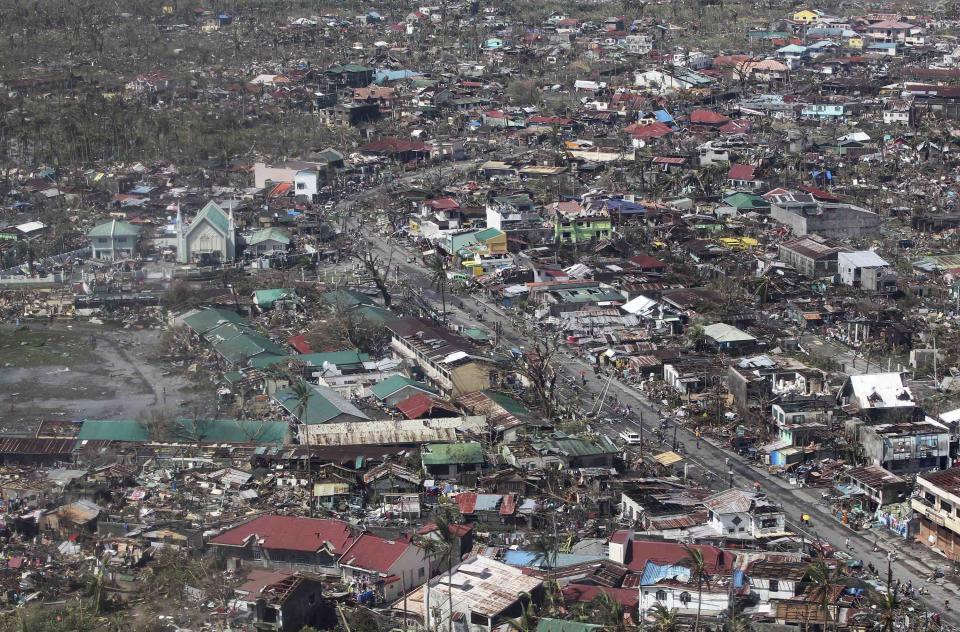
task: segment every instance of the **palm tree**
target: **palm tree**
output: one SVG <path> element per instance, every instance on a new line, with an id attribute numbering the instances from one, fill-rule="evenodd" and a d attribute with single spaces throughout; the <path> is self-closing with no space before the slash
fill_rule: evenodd
<path id="1" fill-rule="evenodd" d="M 422 536 L 415 536 L 414 543 L 422 552 L 427 562 L 427 581 L 425 587 L 424 622 L 426 632 L 430 632 L 432 615 L 430 604 L 430 582 L 432 578 L 433 560 L 441 554 L 439 541 L 433 538 Z"/>
<path id="2" fill-rule="evenodd" d="M 431 276 L 431 285 L 439 291 L 441 295 L 442 307 L 443 313 L 442 318 L 442 322 L 446 323 L 447 315 L 446 311 L 445 294 L 448 279 L 447 278 L 446 261 L 438 254 L 434 254 L 431 260 L 430 272 Z"/>
<path id="3" fill-rule="evenodd" d="M 658 632 L 675 632 L 678 623 L 677 608 L 667 609 L 662 603 L 657 603 L 651 608 L 650 612 L 653 619 L 654 629 Z"/>
<path id="4" fill-rule="evenodd" d="M 601 624 L 606 632 L 622 632 L 625 630 L 624 619 L 624 614 L 622 604 L 611 597 L 607 592 L 601 591 L 590 605 L 589 618 L 588 616 L 587 621 Z"/>
<path id="5" fill-rule="evenodd" d="M 727 621 L 724 627 L 724 632 L 750 632 L 751 627 L 749 618 L 741 613 L 738 613 Z"/>
<path id="6" fill-rule="evenodd" d="M 899 598 L 896 594 L 888 590 L 885 594 L 875 596 L 872 600 L 879 610 L 879 620 L 882 632 L 893 632 L 894 627 L 901 605 Z"/>
<path id="7" fill-rule="evenodd" d="M 455 557 L 454 552 L 457 545 L 452 528 L 454 524 L 452 513 L 448 505 L 443 505 L 433 518 L 436 529 L 425 534 L 416 536 L 413 541 L 422 550 L 430 566 L 434 560 L 447 565 L 448 595 L 448 632 L 453 632 L 453 610 L 452 575 Z M 428 573 L 427 597 L 429 600 L 429 582 L 431 573 Z M 429 603 L 427 609 L 429 617 Z"/>
<path id="8" fill-rule="evenodd" d="M 518 594 L 518 600 L 523 605 L 520 617 L 507 620 L 507 625 L 517 632 L 533 632 L 536 628 L 536 616 L 531 595 L 525 591 Z"/>
<path id="9" fill-rule="evenodd" d="M 301 379 L 292 382 L 290 388 L 291 392 L 296 400 L 295 415 L 298 420 L 303 426 L 303 443 L 307 450 L 306 460 L 307 472 L 308 502 L 308 515 L 313 518 L 314 512 L 314 507 L 312 469 L 312 453 L 310 449 L 310 444 L 309 427 L 305 421 L 306 414 L 308 410 L 310 400 L 315 391 L 311 388 L 309 384 Z"/>
<path id="10" fill-rule="evenodd" d="M 830 622 L 830 612 L 828 607 L 833 586 L 836 585 L 838 578 L 838 571 L 830 568 L 822 558 L 808 565 L 807 572 L 810 580 L 814 587 L 814 592 L 820 599 L 824 620 L 824 629 L 828 631 Z"/>
<path id="11" fill-rule="evenodd" d="M 702 552 L 698 549 L 696 549 L 685 543 L 683 546 L 687 556 L 683 561 L 690 569 L 691 575 L 697 584 L 698 597 L 697 612 L 694 627 L 694 632 L 698 632 L 700 623 L 702 606 L 702 594 L 704 582 L 709 585 L 710 579 Z"/>

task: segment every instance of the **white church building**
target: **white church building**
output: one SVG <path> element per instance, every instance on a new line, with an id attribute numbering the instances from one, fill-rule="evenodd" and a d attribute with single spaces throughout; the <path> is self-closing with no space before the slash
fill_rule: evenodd
<path id="1" fill-rule="evenodd" d="M 178 209 L 176 224 L 177 259 L 180 264 L 197 263 L 209 265 L 234 260 L 236 253 L 236 231 L 232 208 L 228 214 L 213 200 L 206 204 L 189 224 L 185 224 Z"/>

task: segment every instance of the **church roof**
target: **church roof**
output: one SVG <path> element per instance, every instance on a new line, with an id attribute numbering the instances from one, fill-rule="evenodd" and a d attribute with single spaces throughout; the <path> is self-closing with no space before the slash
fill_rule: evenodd
<path id="1" fill-rule="evenodd" d="M 199 226 L 200 222 L 205 219 L 218 230 L 225 234 L 230 231 L 230 219 L 226 212 L 215 202 L 211 200 L 201 210 L 187 229 L 189 232 L 195 226 Z"/>

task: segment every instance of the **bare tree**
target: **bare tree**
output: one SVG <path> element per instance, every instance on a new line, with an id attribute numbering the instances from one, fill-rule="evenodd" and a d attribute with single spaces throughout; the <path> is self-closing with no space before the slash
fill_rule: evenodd
<path id="1" fill-rule="evenodd" d="M 532 392 L 531 403 L 541 408 L 545 417 L 549 419 L 553 417 L 556 410 L 556 387 L 559 375 L 552 363 L 554 357 L 560 349 L 561 332 L 536 332 L 530 340 L 531 344 L 512 364 L 509 368 L 523 378 Z"/>
<path id="2" fill-rule="evenodd" d="M 381 296 L 385 307 L 389 308 L 392 300 L 391 291 L 388 283 L 389 271 L 392 256 L 385 261 L 379 255 L 371 242 L 367 240 L 357 240 L 351 249 L 351 254 L 362 266 L 373 282 Z"/>

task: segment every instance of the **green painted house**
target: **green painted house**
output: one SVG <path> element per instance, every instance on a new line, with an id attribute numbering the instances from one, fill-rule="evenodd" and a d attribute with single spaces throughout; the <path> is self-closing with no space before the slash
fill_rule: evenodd
<path id="1" fill-rule="evenodd" d="M 372 386 L 370 390 L 372 395 L 384 404 L 391 407 L 403 400 L 419 393 L 434 395 L 439 394 L 436 390 L 418 381 L 402 375 L 394 375 Z"/>
<path id="2" fill-rule="evenodd" d="M 137 420 L 84 420 L 77 437 L 78 441 L 110 441 L 140 443 L 145 442 L 200 444 L 213 444 L 228 443 L 235 444 L 280 445 L 288 442 L 288 423 L 277 421 L 217 419 L 193 419 L 179 418 L 166 423 L 155 423 Z"/>
<path id="3" fill-rule="evenodd" d="M 273 397 L 284 409 L 301 423 L 306 425 L 363 421 L 369 421 L 369 417 L 349 401 L 331 388 L 314 384 L 308 384 L 309 396 L 303 406 L 293 389 L 288 388 L 276 392 Z"/>
<path id="4" fill-rule="evenodd" d="M 454 444 L 427 444 L 422 447 L 421 458 L 424 471 L 431 476 L 444 478 L 449 477 L 459 477 L 466 473 L 479 472 L 485 462 L 485 458 L 481 444 L 477 442 L 463 442 Z"/>
<path id="5" fill-rule="evenodd" d="M 727 196 L 722 199 L 722 203 L 735 209 L 740 213 L 745 213 L 753 211 L 761 213 L 769 213 L 770 209 L 770 203 L 761 196 L 745 192 L 738 192 Z"/>

